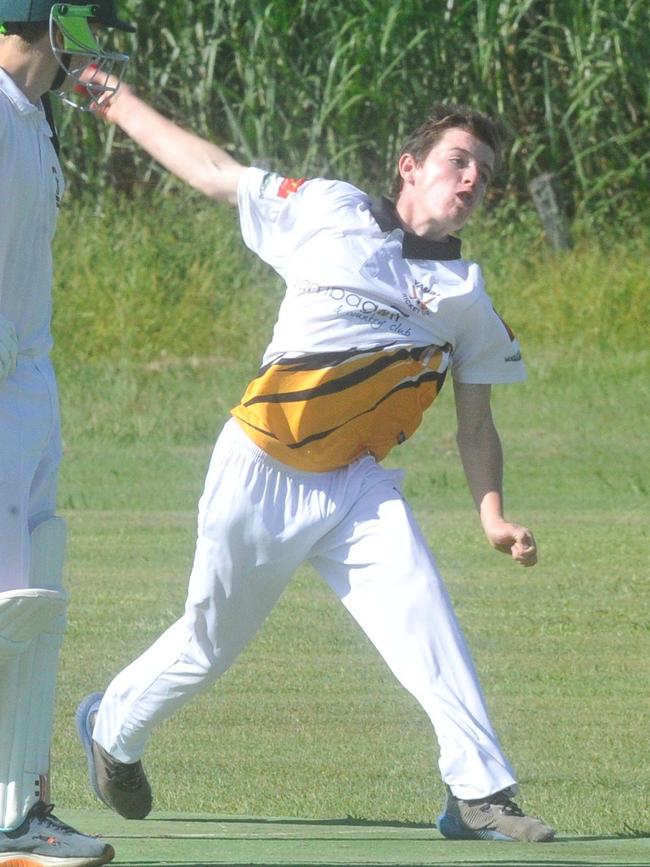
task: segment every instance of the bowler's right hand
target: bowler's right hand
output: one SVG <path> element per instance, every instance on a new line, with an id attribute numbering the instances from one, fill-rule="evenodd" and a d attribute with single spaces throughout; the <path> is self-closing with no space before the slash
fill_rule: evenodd
<path id="1" fill-rule="evenodd" d="M 75 86 L 77 93 L 88 98 L 90 102 L 90 106 L 92 111 L 110 122 L 114 122 L 110 115 L 110 110 L 115 102 L 125 90 L 130 91 L 129 86 L 119 80 L 115 75 L 102 71 L 101 76 L 102 90 L 98 92 L 98 97 L 94 100 L 93 85 L 97 72 L 97 67 L 91 64 L 81 71 L 79 78 L 82 84 Z M 104 92 L 103 87 L 113 88 L 113 92 Z"/>

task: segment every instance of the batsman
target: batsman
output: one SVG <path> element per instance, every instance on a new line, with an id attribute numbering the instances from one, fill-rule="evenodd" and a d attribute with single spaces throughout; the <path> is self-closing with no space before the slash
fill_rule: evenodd
<path id="1" fill-rule="evenodd" d="M 62 582 L 66 535 L 64 519 L 56 515 L 56 489 L 61 447 L 57 386 L 51 359 L 52 260 L 51 245 L 64 188 L 48 95 L 52 90 L 66 102 L 85 110 L 98 108 L 118 87 L 128 56 L 103 48 L 102 41 L 110 27 L 132 32 L 133 27 L 117 18 L 113 0 L 58 3 L 51 0 L 0 0 L 0 864 L 4 867 L 80 867 L 102 864 L 114 857 L 112 846 L 95 837 L 81 834 L 56 818 L 49 800 L 49 760 L 58 658 L 66 624 L 67 595 Z M 93 102 L 79 98 L 92 92 Z"/>

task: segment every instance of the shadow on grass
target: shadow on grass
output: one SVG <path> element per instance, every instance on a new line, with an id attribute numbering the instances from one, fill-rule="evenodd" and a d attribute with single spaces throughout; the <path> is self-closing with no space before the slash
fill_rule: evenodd
<path id="1" fill-rule="evenodd" d="M 153 816 L 148 820 L 169 823 L 213 824 L 230 825 L 281 825 L 316 827 L 373 828 L 428 830 L 437 831 L 436 823 L 425 823 L 384 820 L 372 820 L 349 816 L 345 818 L 321 819 L 283 818 L 197 816 L 199 817 L 170 817 L 158 818 Z M 617 834 L 585 836 L 557 836 L 553 842 L 622 841 L 628 839 L 650 839 L 650 829 L 633 828 L 625 824 L 623 830 Z"/>
<path id="2" fill-rule="evenodd" d="M 294 825 L 320 826 L 325 827 L 339 826 L 350 827 L 376 827 L 425 829 L 436 830 L 436 825 L 432 823 L 417 823 L 383 820 L 370 820 L 354 817 L 326 819 L 277 818 L 237 817 L 216 817 L 203 816 L 195 818 L 166 817 L 157 821 L 172 822 L 210 823 L 229 824 Z"/>
<path id="3" fill-rule="evenodd" d="M 456 860 L 438 860 L 439 846 L 432 846 L 429 867 L 531 867 L 650 867 L 650 859 L 640 859 L 638 852 L 613 857 L 611 852 L 604 857 L 590 853 L 585 857 L 562 851 L 564 844 L 576 844 L 603 841 L 618 842 L 625 849 L 625 843 L 650 838 L 650 831 L 626 827 L 623 833 L 615 835 L 574 836 L 559 837 L 543 847 L 545 857 L 533 858 L 508 857 L 503 847 L 499 846 L 499 857 L 493 852 L 481 851 L 484 841 L 463 841 L 463 845 L 476 846 L 476 857 L 467 858 L 467 850 Z M 284 818 L 187 816 L 183 817 L 153 817 L 138 824 L 140 833 L 110 835 L 120 839 L 161 840 L 174 840 L 181 843 L 185 836 L 182 831 L 174 834 L 174 828 L 167 834 L 151 825 L 170 824 L 232 826 L 233 830 L 244 825 L 272 828 L 276 826 L 339 828 L 413 829 L 422 831 L 437 830 L 434 824 L 369 820 L 353 817 L 342 819 L 296 819 Z M 243 861 L 212 860 L 213 852 L 204 859 L 159 861 L 155 860 L 125 860 L 120 862 L 120 867 L 352 867 L 357 864 L 361 867 L 423 867 L 422 859 L 415 861 L 407 855 L 403 858 L 368 861 L 330 860 L 325 862 L 300 855 L 288 860 L 278 851 L 281 860 L 268 859 Z M 453 847 L 457 844 L 440 836 L 416 835 L 404 837 L 404 843 L 444 844 L 448 855 L 454 856 Z M 336 838 L 310 835 L 306 832 L 277 840 L 278 844 L 303 841 L 307 843 L 322 842 L 336 845 Z M 399 837 L 380 834 L 371 838 L 359 839 L 358 843 L 399 843 Z M 241 835 L 231 836 L 226 833 L 222 839 L 228 843 L 239 842 L 256 843 L 264 839 Z M 205 834 L 191 835 L 191 843 L 206 840 L 217 843 L 219 838 L 205 830 Z"/>

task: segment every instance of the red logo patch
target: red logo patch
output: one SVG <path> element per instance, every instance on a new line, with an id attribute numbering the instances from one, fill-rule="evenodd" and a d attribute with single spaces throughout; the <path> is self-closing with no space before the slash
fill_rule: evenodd
<path id="1" fill-rule="evenodd" d="M 296 178 L 285 178 L 282 182 L 278 190 L 278 197 L 285 198 L 294 193 L 306 182 L 307 178 L 294 179 Z"/>

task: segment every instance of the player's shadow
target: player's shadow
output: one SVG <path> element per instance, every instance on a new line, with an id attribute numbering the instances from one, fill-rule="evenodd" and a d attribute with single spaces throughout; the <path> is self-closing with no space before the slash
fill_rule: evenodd
<path id="1" fill-rule="evenodd" d="M 167 822 L 182 822 L 196 824 L 204 823 L 211 824 L 218 823 L 224 825 L 232 824 L 271 825 L 286 825 L 322 827 L 372 827 L 383 828 L 437 830 L 435 823 L 415 822 L 406 822 L 391 820 L 374 820 L 354 817 L 322 819 L 243 817 L 220 817 L 200 816 L 195 818 L 167 817 L 157 820 Z M 565 842 L 614 841 L 628 839 L 643 839 L 650 838 L 650 828 L 633 828 L 624 824 L 622 832 L 606 835 L 557 836 L 553 842 Z"/>
<path id="2" fill-rule="evenodd" d="M 292 825 L 321 826 L 370 827 L 408 828 L 436 830 L 436 823 L 428 823 L 404 822 L 392 820 L 374 820 L 352 817 L 324 819 L 280 818 L 248 817 L 220 817 L 200 816 L 195 819 L 194 817 L 170 817 L 158 818 L 158 821 L 171 822 L 208 823 L 231 824 Z"/>
<path id="3" fill-rule="evenodd" d="M 161 833 L 158 827 L 155 832 L 147 832 L 147 824 L 153 820 L 158 824 L 213 825 L 232 826 L 233 830 L 242 825 L 263 826 L 297 826 L 331 828 L 360 828 L 409 829 L 425 831 L 436 831 L 436 824 L 372 820 L 353 817 L 337 819 L 307 819 L 209 816 L 153 817 L 143 820 L 140 833 L 113 835 L 122 839 L 172 839 L 176 836 L 172 827 L 169 834 Z M 557 856 L 553 858 L 521 860 L 517 858 L 487 862 L 499 867 L 623 867 L 650 867 L 650 860 L 634 858 L 603 861 L 600 856 L 581 858 L 574 855 L 562 855 L 562 844 L 601 841 L 620 841 L 650 838 L 650 829 L 635 829 L 625 826 L 621 833 L 611 835 L 561 836 L 543 847 L 546 854 L 551 846 Z M 209 856 L 204 860 L 173 861 L 168 864 L 157 861 L 155 867 L 249 867 L 263 862 L 211 861 Z M 350 867 L 349 862 L 332 860 L 295 860 L 273 860 L 274 867 Z M 473 867 L 488 867 L 474 859 L 436 862 L 435 848 L 431 851 L 430 867 Z M 397 859 L 378 862 L 363 861 L 361 867 L 421 867 L 422 861 Z M 420 840 L 432 844 L 440 843 L 451 849 L 455 844 L 440 836 L 408 835 L 409 842 Z M 151 861 L 121 861 L 121 867 L 152 867 Z M 237 841 L 252 842 L 254 838 L 236 833 L 223 837 L 230 842 Z M 305 841 L 319 841 L 336 844 L 337 840 L 329 836 L 318 837 L 311 834 L 304 837 Z M 206 831 L 206 835 L 192 835 L 193 844 L 202 839 L 217 842 L 217 838 Z M 396 841 L 395 836 L 385 837 L 378 835 L 368 838 L 370 842 L 382 839 Z M 291 841 L 300 842 L 300 836 L 291 836 Z M 476 841 L 477 848 L 484 844 L 480 841 Z M 284 837 L 279 843 L 286 842 Z"/>
<path id="4" fill-rule="evenodd" d="M 426 831 L 438 831 L 434 823 L 420 823 L 393 821 L 368 820 L 350 817 L 343 819 L 297 819 L 285 818 L 196 816 L 163 817 L 154 815 L 142 820 L 142 833 L 115 833 L 111 835 L 117 839 L 161 838 L 176 836 L 172 830 L 169 835 L 147 832 L 146 825 L 153 823 L 195 825 L 208 825 L 233 826 L 233 830 L 238 826 L 292 826 L 296 827 L 349 828 L 408 829 Z M 303 838 L 297 834 L 291 836 L 291 840 L 300 840 L 336 842 L 336 838 L 328 835 L 321 837 L 310 833 Z M 253 839 L 247 835 L 228 834 L 226 838 L 230 841 L 244 841 Z M 214 835 L 206 830 L 206 835 L 193 834 L 191 839 L 215 839 Z M 428 836 L 419 838 L 433 843 L 445 838 Z M 383 838 L 379 835 L 373 835 L 372 840 L 395 839 L 391 837 Z M 419 839 L 411 834 L 408 839 L 414 841 Z"/>

